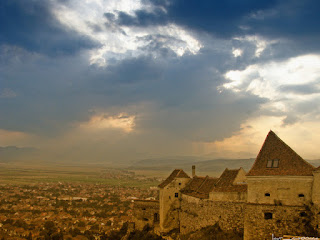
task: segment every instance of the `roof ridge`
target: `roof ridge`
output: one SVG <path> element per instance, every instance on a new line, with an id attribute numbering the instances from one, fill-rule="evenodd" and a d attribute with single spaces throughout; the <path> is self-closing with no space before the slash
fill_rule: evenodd
<path id="1" fill-rule="evenodd" d="M 260 150 L 251 168 L 245 176 L 253 176 L 286 175 L 291 175 L 295 176 L 303 175 L 307 176 L 312 175 L 312 171 L 316 168 L 314 166 L 305 160 L 295 151 L 286 143 L 271 130 L 270 130 L 266 137 Z M 275 167 L 267 167 L 267 162 L 273 159 L 280 159 L 280 163 Z"/>
<path id="2" fill-rule="evenodd" d="M 269 131 L 273 134 L 274 134 L 275 137 L 279 140 L 287 147 L 291 150 L 297 155 L 301 158 L 302 161 L 314 168 L 315 168 L 314 166 L 305 160 L 294 150 L 288 145 L 280 138 L 271 130 Z"/>
<path id="3" fill-rule="evenodd" d="M 258 154 L 253 164 L 246 175 L 247 176 L 250 172 L 253 166 L 255 166 L 256 163 L 262 151 L 265 147 L 265 143 L 270 133 L 273 133 L 275 136 L 275 133 L 271 130 L 270 130 L 265 138 L 265 139 L 261 148 L 260 149 Z"/>
<path id="4" fill-rule="evenodd" d="M 202 187 L 207 180 L 209 176 L 207 175 L 204 179 L 203 181 L 197 189 L 198 190 Z"/>

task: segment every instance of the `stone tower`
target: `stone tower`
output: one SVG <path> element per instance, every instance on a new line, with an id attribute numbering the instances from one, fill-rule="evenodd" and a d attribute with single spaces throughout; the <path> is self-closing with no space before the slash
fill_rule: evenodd
<path id="1" fill-rule="evenodd" d="M 248 192 L 246 214 L 245 213 L 244 239 L 249 240 L 258 239 L 262 240 L 267 239 L 271 239 L 271 235 L 282 236 L 286 234 L 295 235 L 301 235 L 303 225 L 298 221 L 306 216 L 306 205 L 312 201 L 312 197 L 319 199 L 320 191 L 318 190 L 312 195 L 313 179 L 313 172 L 315 168 L 310 164 L 304 160 L 293 150 L 277 136 L 274 132 L 270 131 L 251 169 L 247 174 Z M 316 171 L 317 180 L 315 181 L 320 182 L 320 178 Z"/>
<path id="2" fill-rule="evenodd" d="M 158 186 L 160 191 L 159 190 L 160 212 L 160 232 L 168 232 L 175 229 L 179 232 L 180 226 L 179 215 L 180 211 L 181 201 L 181 195 L 180 190 L 185 187 L 190 180 L 190 178 L 183 170 L 179 169 L 175 169 L 167 179 Z"/>

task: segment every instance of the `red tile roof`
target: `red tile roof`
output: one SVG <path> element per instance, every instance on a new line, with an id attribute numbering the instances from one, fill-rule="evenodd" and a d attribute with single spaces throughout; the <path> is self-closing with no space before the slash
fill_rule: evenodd
<path id="1" fill-rule="evenodd" d="M 270 131 L 267 136 L 263 145 L 250 171 L 248 172 L 247 176 L 271 176 L 275 175 L 294 176 L 312 176 L 312 172 L 315 168 L 310 164 L 304 160 L 293 150 L 277 136 L 274 132 Z M 279 159 L 279 163 L 278 167 L 271 167 L 267 168 L 268 160 L 273 160 L 275 159 Z"/>
<path id="2" fill-rule="evenodd" d="M 209 191 L 210 193 L 218 180 L 218 178 L 214 178 L 206 176 L 207 177 L 202 177 L 194 176 L 191 181 L 187 184 L 185 188 L 181 190 L 182 193 L 187 195 L 199 198 L 209 198 Z"/>
<path id="3" fill-rule="evenodd" d="M 230 170 L 227 168 L 225 170 L 219 178 L 219 179 L 212 191 L 215 192 L 246 192 L 247 190 L 247 184 L 234 184 L 234 182 L 239 173 L 240 169 L 236 169 Z"/>
<path id="4" fill-rule="evenodd" d="M 159 188 L 163 188 L 173 181 L 176 178 L 191 178 L 181 169 L 175 169 L 170 175 L 167 179 L 166 179 L 159 185 L 158 186 Z"/>

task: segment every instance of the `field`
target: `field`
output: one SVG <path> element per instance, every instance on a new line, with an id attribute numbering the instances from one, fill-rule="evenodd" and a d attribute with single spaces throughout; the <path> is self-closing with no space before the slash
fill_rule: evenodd
<path id="1" fill-rule="evenodd" d="M 117 169 L 108 168 L 104 166 L 85 165 L 77 166 L 59 166 L 51 164 L 28 164 L 28 165 L 21 163 L 0 163 L 0 184 L 15 184 L 13 185 L 30 184 L 64 182 L 74 183 L 101 184 L 116 186 L 138 187 L 143 188 L 147 188 L 158 185 L 160 181 L 157 181 L 151 177 L 147 176 L 146 177 L 133 175 L 128 176 L 125 171 Z M 105 176 L 106 171 L 111 176 Z"/>

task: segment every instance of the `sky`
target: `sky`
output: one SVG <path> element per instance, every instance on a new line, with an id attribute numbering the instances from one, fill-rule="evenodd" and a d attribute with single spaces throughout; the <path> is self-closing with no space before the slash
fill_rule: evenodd
<path id="1" fill-rule="evenodd" d="M 320 14 L 320 2 L 316 0 L 219 0 L 27 0 L 1 0 L 0 5 L 0 146 L 34 147 L 40 150 L 53 159 L 94 162 L 115 162 L 158 157 L 179 156 L 192 156 L 196 158 L 241 158 L 256 157 L 268 132 L 272 130 L 305 159 L 320 159 L 320 151 L 317 146 L 320 140 Z"/>

